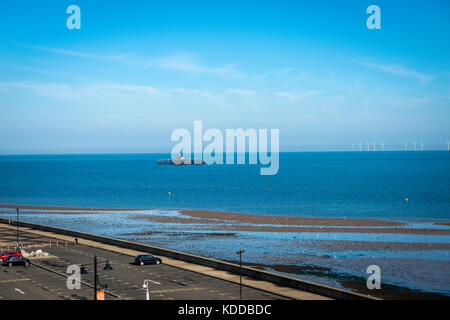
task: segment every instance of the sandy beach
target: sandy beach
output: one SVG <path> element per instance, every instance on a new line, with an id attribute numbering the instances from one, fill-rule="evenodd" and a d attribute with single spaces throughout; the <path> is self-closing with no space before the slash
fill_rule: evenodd
<path id="1" fill-rule="evenodd" d="M 376 219 L 365 219 L 353 218 L 349 219 L 343 218 L 321 218 L 301 217 L 279 216 L 254 214 L 213 211 L 199 210 L 181 210 L 181 213 L 186 216 L 199 218 L 203 218 L 223 220 L 228 220 L 238 222 L 264 224 L 292 225 L 296 225 L 300 226 L 305 225 L 336 226 L 398 226 L 403 225 L 402 223 Z"/>

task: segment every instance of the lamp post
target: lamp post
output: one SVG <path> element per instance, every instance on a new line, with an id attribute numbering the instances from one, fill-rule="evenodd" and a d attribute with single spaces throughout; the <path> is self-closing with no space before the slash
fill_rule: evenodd
<path id="1" fill-rule="evenodd" d="M 242 253 L 246 252 L 245 251 L 241 249 L 242 250 L 237 251 L 236 254 L 239 254 L 240 260 L 240 300 L 242 300 Z"/>
<path id="2" fill-rule="evenodd" d="M 16 208 L 16 238 L 17 238 L 16 241 L 16 250 L 20 252 L 19 237 L 19 208 Z"/>
<path id="3" fill-rule="evenodd" d="M 107 284 L 102 285 L 98 280 L 97 267 L 97 263 L 98 263 L 96 254 L 95 256 L 94 254 L 94 264 L 93 262 L 94 268 L 94 300 L 97 300 L 97 285 L 99 285 L 101 289 L 105 289 L 107 288 Z M 108 260 L 101 261 L 103 262 L 105 261 L 105 267 L 102 269 L 105 270 L 113 270 L 109 262 L 109 260 Z M 85 266 L 89 264 L 83 264 L 80 268 L 81 273 L 83 274 L 87 274 L 87 272 Z"/>
<path id="4" fill-rule="evenodd" d="M 160 283 L 155 281 L 149 280 L 144 280 L 143 288 L 146 289 L 146 299 L 147 301 L 150 300 L 150 295 L 149 282 L 160 285 Z"/>
<path id="5" fill-rule="evenodd" d="M 80 269 L 80 273 L 83 274 L 88 274 L 88 271 L 86 270 L 86 266 L 93 265 L 94 267 L 94 300 L 97 300 L 97 285 L 99 285 L 101 290 L 102 289 L 106 289 L 107 288 L 107 284 L 102 285 L 99 281 L 98 278 L 97 266 L 98 262 L 105 262 L 105 266 L 104 266 L 103 270 L 113 270 L 113 269 L 109 261 L 110 260 L 106 260 L 98 261 L 96 255 L 94 255 L 94 263 L 88 264 L 81 264 Z"/>
<path id="6" fill-rule="evenodd" d="M 94 257 L 94 300 L 97 300 L 97 258 L 95 254 Z"/>

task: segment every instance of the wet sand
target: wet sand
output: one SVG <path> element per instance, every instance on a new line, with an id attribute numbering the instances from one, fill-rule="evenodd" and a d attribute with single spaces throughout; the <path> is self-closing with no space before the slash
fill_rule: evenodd
<path id="1" fill-rule="evenodd" d="M 313 243 L 309 244 L 305 243 L 302 244 L 304 248 L 309 248 L 313 250 L 319 248 L 322 250 L 335 251 L 337 247 L 339 250 L 344 252 L 353 251 L 377 251 L 381 250 L 390 251 L 413 251 L 436 250 L 445 250 L 450 251 L 450 243 L 429 243 L 407 242 L 386 242 L 364 241 L 332 240 L 319 240 L 315 239 Z"/>
<path id="2" fill-rule="evenodd" d="M 180 210 L 180 216 L 148 215 L 136 215 L 134 219 L 145 219 L 149 221 L 161 223 L 202 224 L 207 225 L 209 230 L 226 231 L 276 232 L 293 233 L 361 233 L 392 234 L 440 235 L 450 235 L 450 229 L 428 228 L 409 228 L 405 222 L 367 218 L 345 218 L 303 217 L 281 216 L 202 210 Z M 94 208 L 51 206 L 19 205 L 10 205 L 0 204 L 0 208 L 14 208 L 42 210 L 39 214 L 72 214 L 95 213 L 121 211 L 148 211 L 154 209 L 110 208 Z M 433 225 L 450 226 L 450 221 L 435 221 Z"/>
<path id="3" fill-rule="evenodd" d="M 239 222 L 262 224 L 299 225 L 297 226 L 306 225 L 331 226 L 399 226 L 404 225 L 404 223 L 392 221 L 376 219 L 346 218 L 323 218 L 301 217 L 278 216 L 255 214 L 240 213 L 198 210 L 181 210 L 180 212 L 184 215 L 191 217 L 224 220 L 229 220 Z"/>
<path id="4" fill-rule="evenodd" d="M 386 227 L 370 228 L 370 221 L 365 225 L 360 221 L 357 222 L 358 226 L 354 228 L 350 226 L 345 227 L 338 227 L 343 224 L 338 221 L 336 227 L 333 227 L 334 220 L 340 220 L 335 218 L 325 219 L 316 219 L 315 224 L 324 221 L 329 225 L 325 226 L 319 225 L 315 226 L 311 226 L 310 221 L 306 224 L 281 226 L 264 225 L 265 217 L 257 222 L 251 222 L 247 220 L 243 219 L 236 221 L 228 219 L 224 220 L 200 219 L 191 220 L 190 218 L 176 217 L 136 215 L 134 219 L 145 219 L 149 221 L 161 223 L 200 224 L 205 224 L 208 230 L 266 232 L 303 233 L 365 233 L 388 234 L 406 234 L 429 235 L 450 235 L 450 229 L 431 229 L 421 228 L 391 227 Z M 348 224 L 351 225 L 352 221 L 348 221 Z M 252 225 L 249 223 L 254 223 L 257 225 Z M 405 225 L 400 223 L 398 225 Z M 309 218 L 304 220 L 310 220 Z"/>
<path id="5" fill-rule="evenodd" d="M 60 212 L 48 212 L 51 213 L 66 213 L 63 211 L 73 211 L 71 210 L 78 211 L 129 211 L 148 210 L 152 210 L 153 208 L 144 209 L 120 208 L 104 208 L 82 207 L 77 207 L 55 206 L 48 206 L 30 205 L 8 204 L 0 204 L 0 208 L 7 208 L 14 209 L 18 208 L 21 209 L 44 210 L 50 210 L 52 211 L 56 210 L 60 210 Z"/>
<path id="6" fill-rule="evenodd" d="M 433 224 L 437 225 L 446 226 L 450 226 L 450 222 L 436 222 Z"/>
<path id="7" fill-rule="evenodd" d="M 239 213 L 203 210 L 179 210 L 183 216 L 207 219 L 226 220 L 238 222 L 265 224 L 300 225 L 340 226 L 400 226 L 405 223 L 378 219 L 352 218 L 322 218 L 300 217 L 276 216 L 257 214 Z M 49 213 L 65 213 L 65 211 L 85 211 L 138 211 L 153 210 L 153 208 L 102 208 L 82 207 L 48 206 L 9 204 L 0 204 L 0 208 L 20 209 L 49 210 Z M 58 210 L 61 212 L 53 212 Z M 206 220 L 201 220 L 206 223 Z"/>
<path id="8" fill-rule="evenodd" d="M 406 234 L 429 235 L 450 235 L 450 229 L 414 228 L 410 228 L 403 222 L 375 219 L 347 218 L 324 218 L 296 217 L 276 216 L 213 211 L 189 210 L 180 210 L 181 217 L 177 217 L 137 215 L 135 219 L 146 219 L 153 222 L 165 223 L 204 224 L 208 225 L 208 230 L 236 231 L 269 232 L 286 232 L 293 233 L 297 232 L 308 233 L 366 233 L 389 234 Z"/>
<path id="9" fill-rule="evenodd" d="M 243 263 L 246 266 L 262 270 L 273 271 L 290 275 L 293 274 L 301 276 L 314 274 L 319 277 L 333 278 L 338 280 L 344 287 L 360 293 L 373 296 L 378 298 L 392 300 L 406 299 L 411 300 L 450 300 L 450 297 L 436 293 L 420 292 L 406 287 L 382 283 L 383 290 L 369 290 L 366 285 L 366 278 L 338 273 L 329 268 L 320 266 L 310 266 L 286 265 L 282 264 L 274 265 Z M 236 263 L 240 262 L 236 260 L 229 260 L 226 262 Z"/>

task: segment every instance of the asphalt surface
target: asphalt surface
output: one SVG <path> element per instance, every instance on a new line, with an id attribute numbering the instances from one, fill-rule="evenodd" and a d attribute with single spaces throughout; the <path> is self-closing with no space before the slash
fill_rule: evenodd
<path id="1" fill-rule="evenodd" d="M 240 300 L 240 285 L 235 283 L 167 265 L 163 263 L 159 265 L 152 265 L 138 266 L 132 264 L 134 257 L 98 248 L 70 243 L 30 233 L 20 232 L 20 239 L 26 251 L 41 249 L 51 255 L 50 257 L 31 259 L 31 265 L 27 267 L 23 266 L 16 266 L 12 267 L 0 266 L 0 299 L 51 299 L 92 300 L 94 296 L 93 282 L 94 274 L 94 254 L 98 258 L 98 282 L 102 285 L 106 284 L 105 295 L 105 300 L 132 300 L 136 299 L 145 300 L 146 292 L 143 288 L 143 283 L 145 279 L 160 283 L 150 283 L 150 300 Z M 88 274 L 81 274 L 81 289 L 67 289 L 67 277 L 71 275 L 66 272 L 69 265 L 85 265 Z M 270 300 L 285 299 L 284 297 L 253 288 L 243 286 L 243 300 Z M 11 250 L 16 240 L 16 234 L 14 230 L 0 227 L 0 245 L 4 251 L 8 243 Z M 107 260 L 110 264 L 113 270 L 103 270 Z"/>

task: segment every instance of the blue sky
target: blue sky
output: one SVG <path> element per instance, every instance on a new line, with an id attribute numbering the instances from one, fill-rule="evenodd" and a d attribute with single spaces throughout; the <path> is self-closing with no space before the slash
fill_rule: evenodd
<path id="1" fill-rule="evenodd" d="M 174 143 L 170 141 L 170 132 L 180 127 L 192 130 L 194 120 L 203 120 L 204 128 L 280 128 L 280 150 L 351 150 L 353 144 L 384 141 L 386 148 L 401 149 L 406 140 L 410 144 L 423 140 L 425 149 L 443 149 L 450 134 L 450 3 L 445 1 L 273 1 L 89 1 L 1 1 L 0 9 L 0 153 L 133 152 L 169 152 Z M 66 7 L 76 3 L 81 9 L 81 30 L 68 30 Z M 381 8 L 381 30 L 368 30 L 366 8 L 373 3 Z"/>

